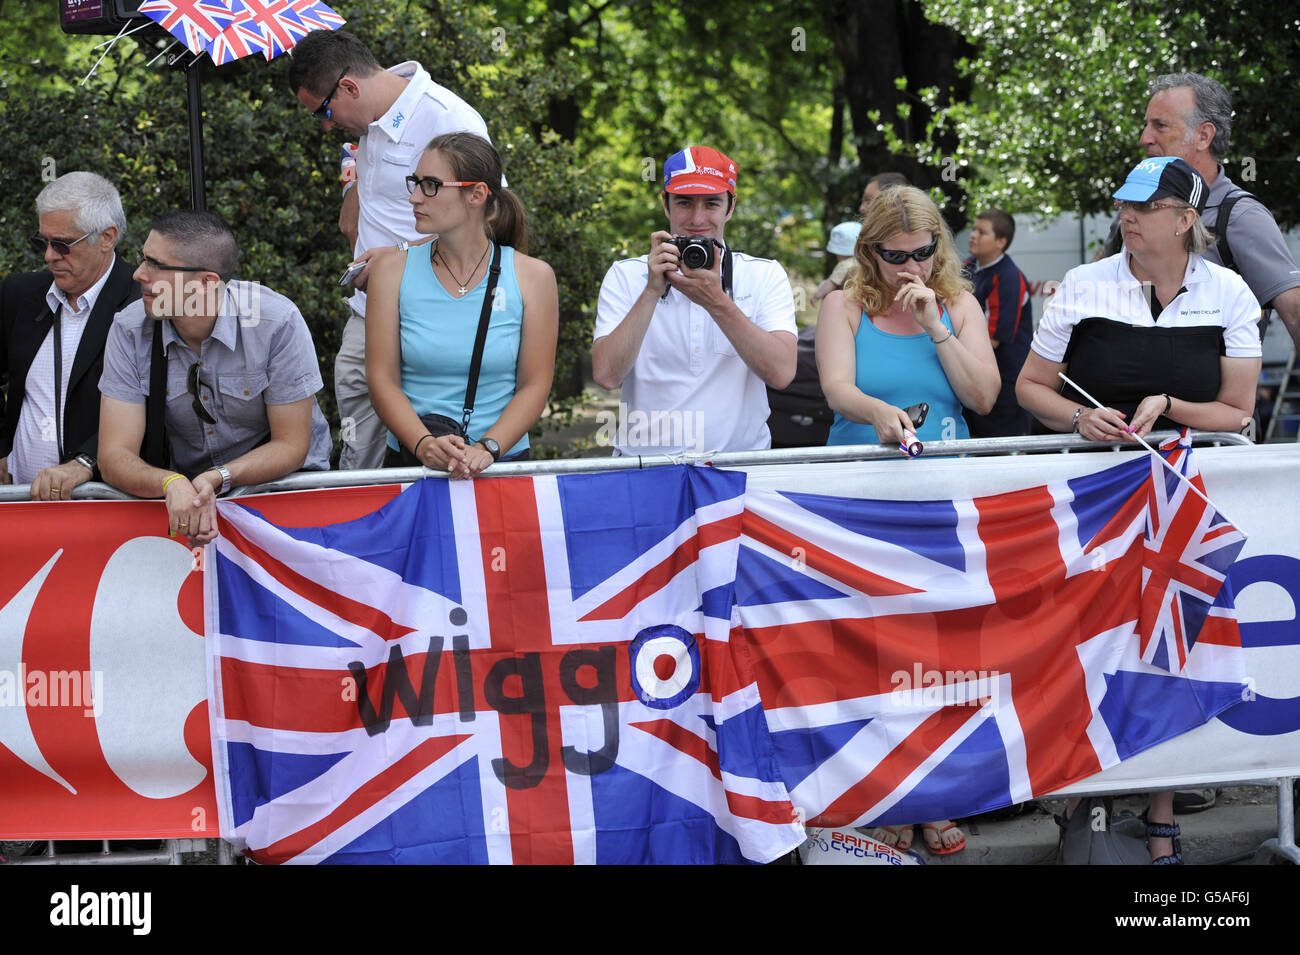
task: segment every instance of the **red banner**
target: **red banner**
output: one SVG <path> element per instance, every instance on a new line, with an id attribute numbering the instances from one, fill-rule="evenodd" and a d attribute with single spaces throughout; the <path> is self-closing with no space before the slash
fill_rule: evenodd
<path id="1" fill-rule="evenodd" d="M 0 504 L 5 541 L 0 559 L 0 780 L 0 837 L 11 839 L 65 838 L 216 837 L 218 823 L 212 774 L 203 641 L 203 554 L 166 535 L 166 515 L 160 502 L 76 502 Z M 274 520 L 300 527 L 341 522 L 375 510 L 397 494 L 396 486 L 248 497 L 242 500 Z"/>

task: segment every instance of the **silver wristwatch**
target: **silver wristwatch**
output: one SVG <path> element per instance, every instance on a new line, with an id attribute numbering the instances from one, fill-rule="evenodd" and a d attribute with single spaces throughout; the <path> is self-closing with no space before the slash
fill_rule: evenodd
<path id="1" fill-rule="evenodd" d="M 228 469 L 222 464 L 218 464 L 213 467 L 222 478 L 222 483 L 218 491 L 218 495 L 225 495 L 231 488 L 232 476 Z"/>

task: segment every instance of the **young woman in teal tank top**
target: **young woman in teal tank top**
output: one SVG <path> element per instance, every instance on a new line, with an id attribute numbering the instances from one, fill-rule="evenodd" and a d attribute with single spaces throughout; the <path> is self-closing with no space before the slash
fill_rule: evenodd
<path id="1" fill-rule="evenodd" d="M 828 294 L 820 310 L 816 347 L 821 385 L 836 416 L 828 444 L 901 444 L 904 430 L 914 431 L 903 409 L 923 401 L 931 405 L 925 424 L 916 434 L 922 441 L 969 438 L 961 406 L 986 414 L 998 394 L 1000 381 L 983 314 L 963 277 L 949 230 L 928 195 L 911 187 L 892 187 L 881 192 L 870 207 L 854 249 L 858 267 L 842 291 Z"/>
<path id="2" fill-rule="evenodd" d="M 982 312 L 962 277 L 951 235 L 933 202 L 920 190 L 904 186 L 886 188 L 871 202 L 854 249 L 858 266 L 841 291 L 831 292 L 822 304 L 817 331 L 816 352 L 822 388 L 836 416 L 829 443 L 901 443 L 904 430 L 913 430 L 902 408 L 923 401 L 932 405 L 921 438 L 966 436 L 961 405 L 987 414 L 999 392 L 1001 383 Z M 921 823 L 921 836 L 930 852 L 941 856 L 963 850 L 966 838 L 950 820 Z M 876 827 L 872 837 L 905 850 L 913 843 L 914 825 Z"/>
<path id="3" fill-rule="evenodd" d="M 525 254 L 527 241 L 523 207 L 518 198 L 502 185 L 501 157 L 486 139 L 471 133 L 451 133 L 433 139 L 407 183 L 418 231 L 437 235 L 435 241 L 384 254 L 374 262 L 368 282 L 366 318 L 366 368 L 373 405 L 394 439 L 428 468 L 448 472 L 452 478 L 472 478 L 504 456 L 517 456 L 527 451 L 526 435 L 543 411 L 551 386 L 558 331 L 558 292 L 551 266 Z M 505 246 L 494 298 L 467 441 L 457 434 L 431 435 L 420 414 L 441 413 L 459 423 L 494 244 Z M 408 256 L 424 257 L 409 265 Z"/>

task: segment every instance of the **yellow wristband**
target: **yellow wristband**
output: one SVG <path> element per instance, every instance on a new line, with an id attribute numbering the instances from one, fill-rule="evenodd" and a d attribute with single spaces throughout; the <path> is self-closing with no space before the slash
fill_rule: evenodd
<path id="1" fill-rule="evenodd" d="M 183 475 L 179 473 L 174 473 L 164 480 L 162 484 L 162 489 L 164 496 L 169 484 L 174 481 L 183 477 Z"/>

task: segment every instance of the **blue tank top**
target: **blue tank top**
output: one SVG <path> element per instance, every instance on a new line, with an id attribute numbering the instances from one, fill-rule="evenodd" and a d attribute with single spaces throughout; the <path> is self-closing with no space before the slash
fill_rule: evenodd
<path id="1" fill-rule="evenodd" d="M 962 413 L 962 406 L 952 390 L 938 357 L 935 344 L 924 331 L 911 335 L 896 335 L 879 330 L 863 312 L 855 339 L 856 370 L 855 383 L 863 393 L 903 409 L 920 402 L 931 405 L 925 423 L 916 434 L 921 441 L 969 438 L 969 430 Z M 850 421 L 837 413 L 828 438 L 828 445 L 875 444 L 880 442 L 874 426 Z M 954 329 L 945 306 L 941 312 L 941 321 L 950 332 Z"/>
<path id="2" fill-rule="evenodd" d="M 461 422 L 468 376 L 488 275 L 461 299 L 447 292 L 433 272 L 429 245 L 409 250 L 399 292 L 401 363 L 401 387 L 418 415 L 436 413 Z M 496 422 L 515 393 L 523 311 L 522 296 L 516 279 L 513 247 L 502 247 L 501 270 L 494 296 L 469 432 L 471 442 L 477 440 Z M 503 456 L 520 452 L 530 446 L 527 432 L 512 448 L 502 450 Z M 397 450 L 397 439 L 390 433 L 387 444 Z"/>

